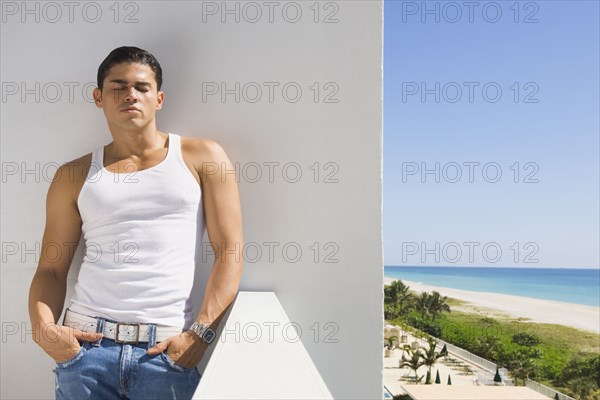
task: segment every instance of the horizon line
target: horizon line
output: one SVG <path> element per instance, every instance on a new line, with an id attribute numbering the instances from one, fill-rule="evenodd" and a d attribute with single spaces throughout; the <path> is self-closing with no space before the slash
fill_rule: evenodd
<path id="1" fill-rule="evenodd" d="M 407 268 L 473 268 L 506 269 L 567 269 L 596 270 L 600 270 L 600 266 L 594 267 L 564 267 L 542 266 L 534 267 L 536 266 L 474 266 L 440 265 L 385 265 L 384 263 L 384 267 Z"/>

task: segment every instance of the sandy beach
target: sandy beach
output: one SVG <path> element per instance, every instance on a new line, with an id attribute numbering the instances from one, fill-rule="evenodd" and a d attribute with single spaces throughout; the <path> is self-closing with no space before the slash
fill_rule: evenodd
<path id="1" fill-rule="evenodd" d="M 423 291 L 438 291 L 441 295 L 468 302 L 470 304 L 452 308 L 467 312 L 477 312 L 491 316 L 501 317 L 526 318 L 532 322 L 559 324 L 597 333 L 600 333 L 600 307 L 596 307 L 584 305 L 510 295 L 485 292 L 477 292 L 420 284 L 412 281 L 402 280 L 410 289 L 419 293 Z M 388 284 L 396 279 L 385 277 L 383 283 Z"/>

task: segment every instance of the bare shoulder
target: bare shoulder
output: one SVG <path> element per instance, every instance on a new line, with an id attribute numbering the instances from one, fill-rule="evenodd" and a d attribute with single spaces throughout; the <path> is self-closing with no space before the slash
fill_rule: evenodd
<path id="1" fill-rule="evenodd" d="M 181 136 L 182 150 L 186 163 L 190 162 L 202 183 L 204 183 L 211 177 L 220 176 L 219 170 L 232 170 L 234 168 L 225 151 L 221 145 L 212 139 L 204 138 L 187 137 Z"/>
<path id="2" fill-rule="evenodd" d="M 182 143 L 182 147 L 184 150 L 195 158 L 207 161 L 226 161 L 226 155 L 222 146 L 214 140 L 206 138 L 186 137 L 182 136 L 181 139 Z"/>
<path id="3" fill-rule="evenodd" d="M 57 169 L 51 183 L 51 189 L 59 191 L 70 196 L 74 203 L 76 203 L 79 192 L 84 183 L 91 165 L 92 157 L 92 153 L 89 153 L 82 156 L 64 163 Z"/>

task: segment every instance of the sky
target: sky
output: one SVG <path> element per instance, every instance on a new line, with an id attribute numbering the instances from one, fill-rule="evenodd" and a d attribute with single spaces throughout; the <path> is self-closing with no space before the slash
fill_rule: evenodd
<path id="1" fill-rule="evenodd" d="M 383 151 L 384 199 L 384 265 L 599 268 L 599 135 L 600 10 L 598 1 L 500 1 L 492 2 L 384 1 L 384 120 Z"/>

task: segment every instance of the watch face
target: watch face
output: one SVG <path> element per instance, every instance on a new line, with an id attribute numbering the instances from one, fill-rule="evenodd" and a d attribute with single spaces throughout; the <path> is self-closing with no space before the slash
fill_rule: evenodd
<path id="1" fill-rule="evenodd" d="M 203 340 L 208 343 L 210 343 L 214 340 L 215 336 L 215 335 L 214 331 L 210 330 L 206 330 L 203 336 Z"/>

